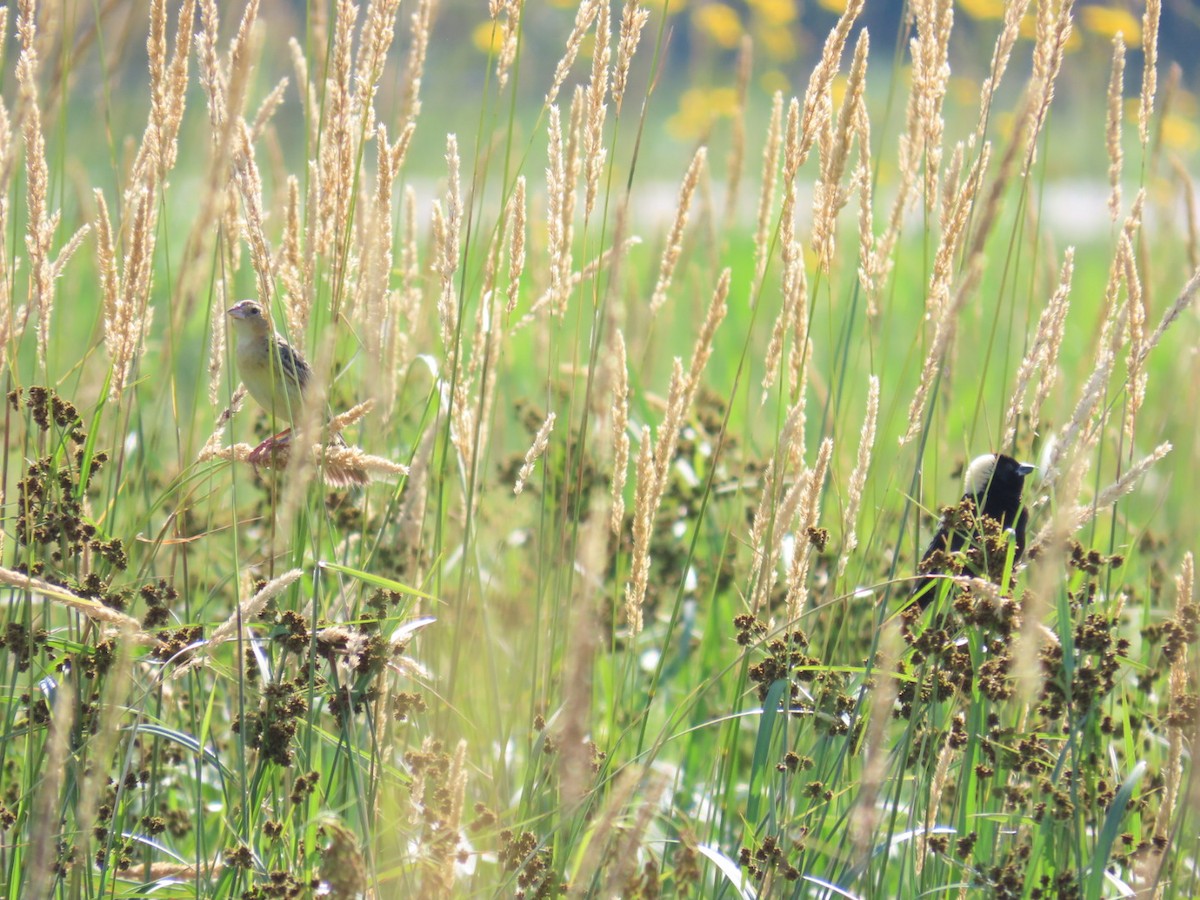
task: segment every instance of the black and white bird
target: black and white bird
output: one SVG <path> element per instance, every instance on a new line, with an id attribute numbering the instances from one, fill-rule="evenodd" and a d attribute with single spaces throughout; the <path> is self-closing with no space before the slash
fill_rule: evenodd
<path id="1" fill-rule="evenodd" d="M 1002 454 L 986 454 L 971 461 L 965 470 L 963 500 L 971 499 L 982 516 L 993 519 L 1003 530 L 1013 530 L 1015 547 L 1014 562 L 1020 559 L 1024 549 L 1028 512 L 1022 507 L 1022 492 L 1025 479 L 1036 467 Z M 949 527 L 945 517 L 922 557 L 910 599 L 915 598 L 923 609 L 937 597 L 937 576 L 944 573 L 942 568 L 931 559 L 939 554 L 952 553 L 978 541 L 980 536 Z"/>

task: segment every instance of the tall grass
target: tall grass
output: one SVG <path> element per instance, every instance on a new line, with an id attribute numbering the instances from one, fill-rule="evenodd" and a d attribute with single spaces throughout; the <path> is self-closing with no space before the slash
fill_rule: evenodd
<path id="1" fill-rule="evenodd" d="M 657 7 L 586 0 L 562 27 L 558 65 L 545 63 L 546 10 L 514 0 L 489 3 L 491 49 L 469 94 L 436 84 L 456 73 L 434 64 L 481 12 L 424 0 L 312 3 L 299 23 L 291 6 L 152 0 L 147 23 L 101 4 L 18 5 L 0 118 L 0 355 L 5 371 L 0 746 L 0 894 L 12 897 L 822 896 L 1189 897 L 1200 893 L 1196 597 L 1196 294 L 1194 202 L 1181 228 L 1174 198 L 1194 188 L 1161 134 L 1174 87 L 1157 94 L 1158 2 L 1148 3 L 1139 48 L 1115 40 L 1107 77 L 1067 50 L 1076 28 L 1072 2 L 1012 0 L 993 30 L 963 32 L 948 1 L 912 0 L 894 56 L 859 23 L 864 0 L 847 3 L 796 95 L 759 96 L 749 40 L 727 74 L 737 100 L 729 144 L 661 151 L 673 24 Z M 927 612 L 908 600 L 921 548 L 968 459 L 991 451 L 1033 458 L 1028 552 L 985 519 Z M 240 389 L 223 311 L 242 297 L 257 297 L 315 375 L 296 439 L 252 463 L 252 445 L 277 429 Z M 1108 237 L 1070 248 L 1044 223 L 1059 175 L 1108 183 Z M 951 96 L 951 60 L 973 52 L 988 61 L 971 111 Z M 1084 111 L 1057 124 L 1055 94 L 1074 64 Z M 1146 62 L 1133 124 L 1124 122 L 1126 52 Z M 147 70 L 131 77 L 144 25 Z"/>

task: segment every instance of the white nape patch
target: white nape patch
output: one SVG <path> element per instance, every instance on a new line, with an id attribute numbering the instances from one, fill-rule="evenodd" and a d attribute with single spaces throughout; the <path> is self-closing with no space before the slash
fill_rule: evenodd
<path id="1" fill-rule="evenodd" d="M 994 472 L 997 459 L 996 454 L 985 454 L 972 460 L 965 471 L 964 480 L 964 494 L 980 494 L 986 490 Z"/>

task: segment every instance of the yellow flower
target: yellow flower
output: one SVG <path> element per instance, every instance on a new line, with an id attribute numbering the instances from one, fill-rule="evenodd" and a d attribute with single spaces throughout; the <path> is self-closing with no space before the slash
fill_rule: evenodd
<path id="1" fill-rule="evenodd" d="M 827 10 L 838 13 L 842 13 L 845 11 L 847 4 L 846 0 L 818 0 L 818 5 Z"/>
<path id="2" fill-rule="evenodd" d="M 1185 153 L 1193 153 L 1200 149 L 1200 131 L 1195 122 L 1184 116 L 1169 113 L 1162 122 L 1162 139 L 1165 146 L 1169 149 Z"/>
<path id="3" fill-rule="evenodd" d="M 761 27 L 756 30 L 756 43 L 762 46 L 768 58 L 775 61 L 788 61 L 795 58 L 797 52 L 796 43 L 791 29 L 784 27 Z"/>
<path id="4" fill-rule="evenodd" d="M 495 54 L 501 50 L 503 43 L 503 29 L 491 21 L 487 21 L 478 25 L 472 32 L 472 42 L 477 49 L 486 54 Z"/>
<path id="5" fill-rule="evenodd" d="M 1004 0 L 959 0 L 959 4 L 969 17 L 980 20 L 997 20 L 1003 18 L 1005 6 Z"/>
<path id="6" fill-rule="evenodd" d="M 773 26 L 785 25 L 795 20 L 797 13 L 795 0 L 748 0 L 748 4 L 760 20 L 765 24 Z"/>
<path id="7" fill-rule="evenodd" d="M 668 120 L 668 127 L 671 133 L 681 139 L 691 139 L 704 135 L 711 127 L 714 119 L 731 116 L 737 110 L 737 95 L 735 89 L 726 87 L 713 89 L 691 88 L 685 91 L 680 99 L 680 107 L 677 113 Z"/>
<path id="8" fill-rule="evenodd" d="M 743 27 L 737 12 L 727 5 L 720 3 L 712 3 L 701 7 L 694 13 L 693 20 L 697 28 L 711 37 L 716 44 L 727 49 L 736 47 L 740 41 L 743 33 Z"/>
<path id="9" fill-rule="evenodd" d="M 1141 42 L 1141 22 L 1127 10 L 1115 7 L 1087 6 L 1081 9 L 1080 16 L 1084 27 L 1089 31 L 1110 39 L 1120 32 L 1126 44 L 1137 44 Z"/>

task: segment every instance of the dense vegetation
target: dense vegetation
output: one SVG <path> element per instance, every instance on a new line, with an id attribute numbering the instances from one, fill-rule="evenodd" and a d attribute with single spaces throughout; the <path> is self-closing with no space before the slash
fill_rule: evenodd
<path id="1" fill-rule="evenodd" d="M 1191 897 L 1200 894 L 1200 780 L 1191 755 L 1200 731 L 1193 551 L 1197 543 L 1198 239 L 1190 160 L 1195 99 L 1157 54 L 1158 2 L 1141 19 L 1064 0 L 910 0 L 899 35 L 867 33 L 860 0 L 839 4 L 829 35 L 804 32 L 791 1 L 648 5 L 589 0 L 567 11 L 496 0 L 487 9 L 419 0 L 290 4 L 151 3 L 148 20 L 118 4 L 24 3 L 0 19 L 9 42 L 0 125 L 0 354 L 5 375 L 0 660 L 0 894 L 13 897 L 375 897 L 508 896 Z M 281 428 L 240 389 L 223 312 L 254 296 L 315 373 L 292 439 L 251 463 L 252 446 Z M 1011 535 L 959 500 L 964 463 L 995 450 L 1031 460 L 1029 548 L 1018 562 Z M 940 519 L 974 536 L 926 611 L 908 601 L 920 551 Z"/>

